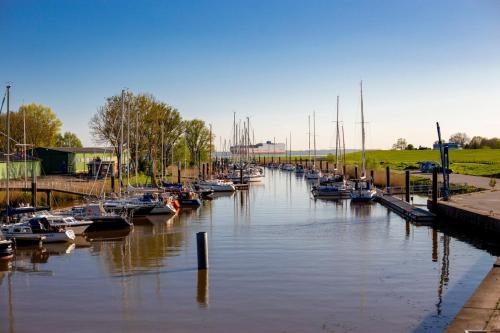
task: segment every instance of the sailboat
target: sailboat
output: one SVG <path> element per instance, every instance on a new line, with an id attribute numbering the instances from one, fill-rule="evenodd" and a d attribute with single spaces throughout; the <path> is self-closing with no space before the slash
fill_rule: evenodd
<path id="1" fill-rule="evenodd" d="M 319 179 L 321 175 L 320 171 L 316 170 L 316 142 L 315 121 L 315 112 L 313 112 L 313 139 L 314 145 L 313 143 L 314 149 L 313 165 L 305 174 L 305 178 L 311 180 L 315 180 Z M 309 129 L 309 136 L 310 134 L 310 127 Z"/>
<path id="2" fill-rule="evenodd" d="M 336 143 L 335 153 L 336 157 L 336 162 L 334 171 L 333 175 L 325 175 L 320 178 L 319 185 L 314 186 L 311 192 L 315 198 L 332 198 L 330 199 L 351 198 L 351 188 L 346 181 L 343 174 L 338 173 L 339 163 L 340 138 L 339 121 L 339 96 L 337 96 L 337 108 Z"/>
<path id="3" fill-rule="evenodd" d="M 361 108 L 361 115 L 362 137 L 362 161 L 361 178 L 353 180 L 354 184 L 354 189 L 351 193 L 351 201 L 356 202 L 367 202 L 372 201 L 375 197 L 376 191 L 372 185 L 372 180 L 367 179 L 366 174 L 366 164 L 365 141 L 364 114 L 363 105 L 363 97 L 362 80 L 360 84 Z"/>

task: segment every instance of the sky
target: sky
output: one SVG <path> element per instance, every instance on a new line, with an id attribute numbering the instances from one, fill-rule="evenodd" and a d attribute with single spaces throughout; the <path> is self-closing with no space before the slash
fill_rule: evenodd
<path id="1" fill-rule="evenodd" d="M 433 1 L 344 1 L 246 0 L 180 1 L 0 0 L 0 84 L 11 83 L 11 108 L 15 110 L 23 103 L 38 103 L 49 106 L 63 122 L 63 131 L 74 131 L 87 146 L 96 146 L 88 130 L 88 121 L 107 97 L 119 93 L 124 88 L 136 93 L 152 93 L 156 98 L 176 107 L 185 119 L 199 118 L 213 125 L 217 147 L 222 139 L 230 140 L 234 111 L 238 119 L 249 117 L 257 141 L 274 140 L 281 143 L 291 134 L 294 151 L 308 147 L 308 115 L 315 113 L 317 147 L 323 149 L 334 147 L 336 99 L 340 95 L 340 113 L 347 148 L 359 148 L 361 143 L 360 95 L 359 86 L 363 79 L 364 105 L 368 149 L 388 149 L 401 137 L 415 145 L 430 146 L 437 138 L 435 123 L 439 121 L 445 138 L 458 131 L 487 137 L 500 136 L 500 1 L 474 0 Z"/>

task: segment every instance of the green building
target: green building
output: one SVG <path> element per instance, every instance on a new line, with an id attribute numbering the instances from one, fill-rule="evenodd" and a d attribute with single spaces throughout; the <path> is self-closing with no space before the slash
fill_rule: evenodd
<path id="1" fill-rule="evenodd" d="M 117 165 L 116 155 L 114 153 L 114 149 L 110 147 L 84 147 L 80 148 L 76 147 L 52 147 L 48 148 L 34 148 L 33 156 L 41 160 L 42 174 L 87 174 L 89 171 L 89 163 L 95 160 L 99 160 L 107 162 L 114 162 L 114 165 Z"/>
<path id="2" fill-rule="evenodd" d="M 16 155 L 11 155 L 9 166 L 9 179 L 24 179 L 25 175 L 29 179 L 31 179 L 32 175 L 33 168 L 37 176 L 40 176 L 41 172 L 41 161 L 35 158 L 28 156 L 25 161 L 24 156 Z M 4 154 L 0 153 L 2 156 L 0 159 L 0 180 L 7 180 L 7 165 L 6 160 Z"/>

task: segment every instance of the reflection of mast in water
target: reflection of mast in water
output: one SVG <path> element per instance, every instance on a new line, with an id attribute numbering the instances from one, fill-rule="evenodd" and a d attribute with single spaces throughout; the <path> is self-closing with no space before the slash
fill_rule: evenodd
<path id="1" fill-rule="evenodd" d="M 436 305 L 437 310 L 437 314 L 440 315 L 442 311 L 441 307 L 442 301 L 442 296 L 444 288 L 448 283 L 449 279 L 449 249 L 450 237 L 444 234 L 443 239 L 443 254 L 441 272 L 438 290 L 438 302 Z"/>
<path id="2" fill-rule="evenodd" d="M 407 219 L 405 222 L 405 238 L 408 240 L 410 236 L 411 226 L 409 221 Z"/>
<path id="3" fill-rule="evenodd" d="M 14 312 L 12 298 L 12 271 L 8 271 L 8 297 L 9 311 L 8 315 L 9 319 L 9 333 L 11 333 L 15 332 L 14 325 L 15 322 L 14 317 Z"/>

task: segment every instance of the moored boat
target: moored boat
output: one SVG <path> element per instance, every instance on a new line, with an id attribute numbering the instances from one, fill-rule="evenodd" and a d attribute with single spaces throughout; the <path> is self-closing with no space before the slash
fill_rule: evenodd
<path id="1" fill-rule="evenodd" d="M 7 260 L 12 258 L 13 256 L 12 241 L 10 240 L 0 240 L 0 260 Z"/>

